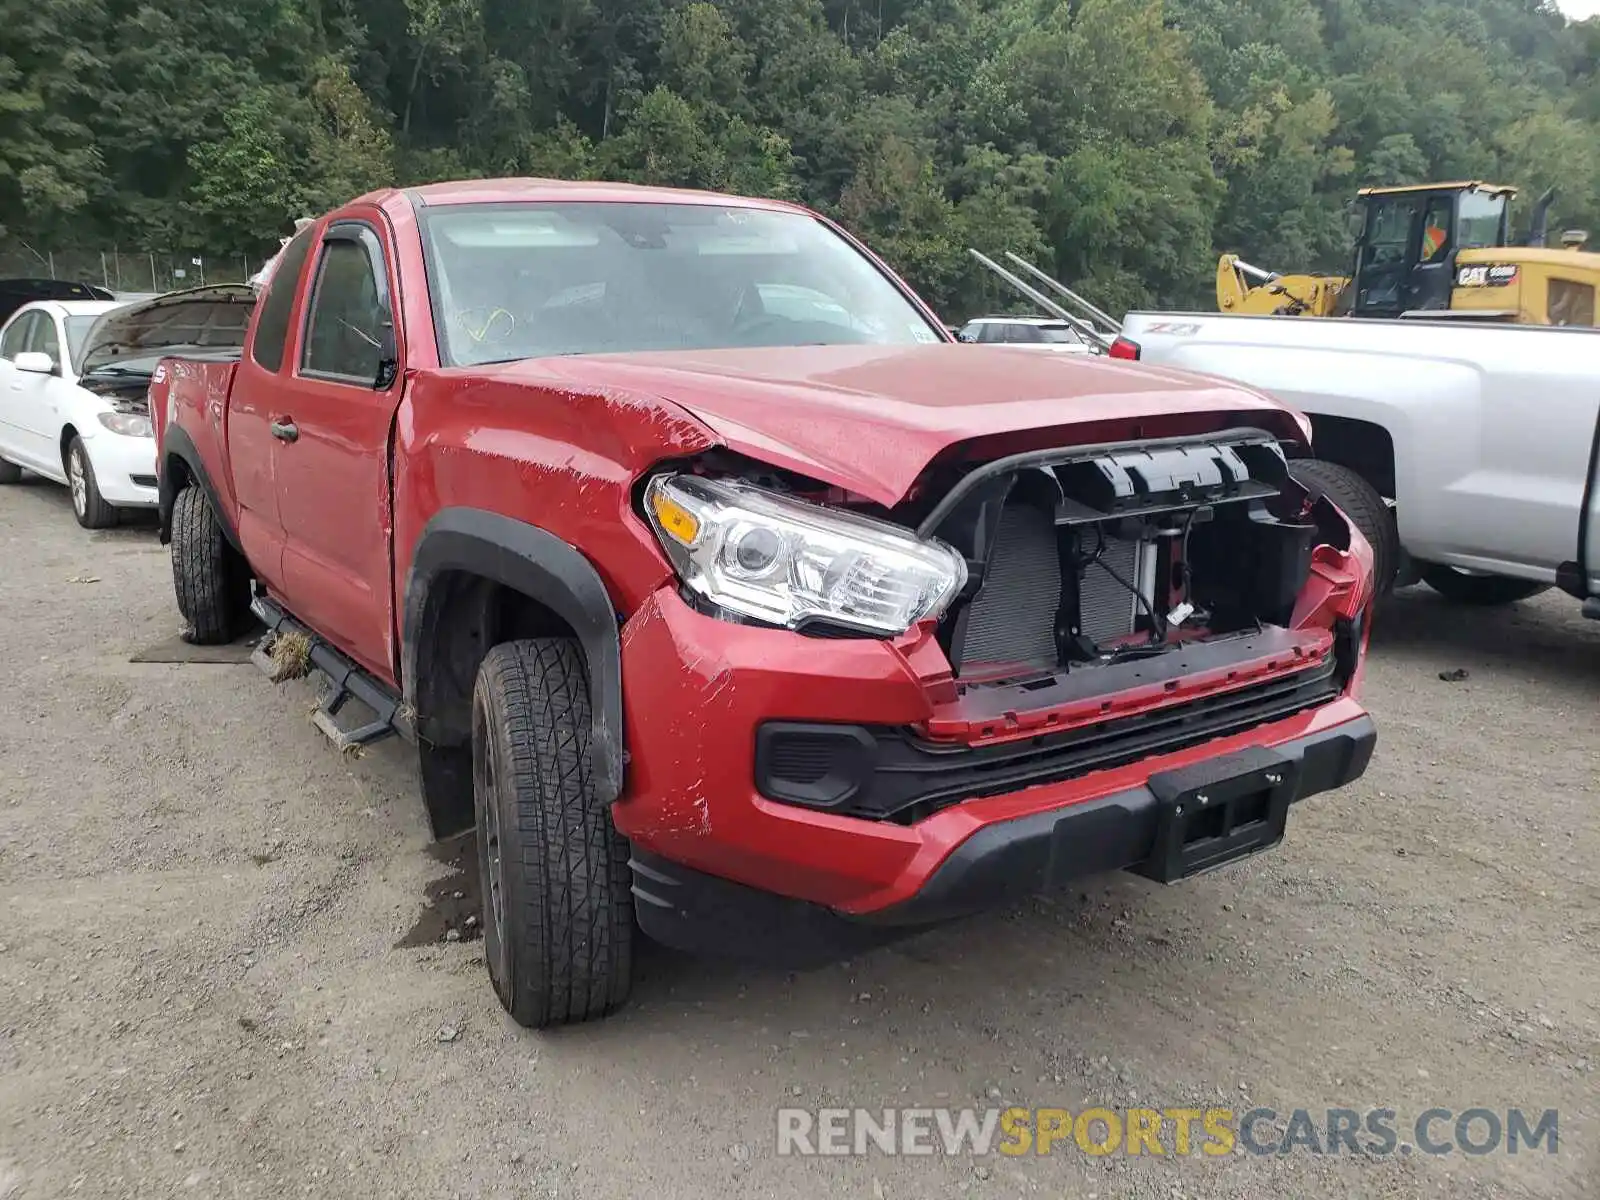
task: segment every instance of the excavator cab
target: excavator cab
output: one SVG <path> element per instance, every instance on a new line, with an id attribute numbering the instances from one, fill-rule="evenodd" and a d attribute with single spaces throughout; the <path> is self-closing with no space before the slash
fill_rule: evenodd
<path id="1" fill-rule="evenodd" d="M 1352 282 L 1346 292 L 1351 314 L 1360 317 L 1397 317 L 1409 312 L 1450 310 L 1457 256 L 1463 250 L 1503 247 L 1510 243 L 1509 204 L 1516 188 L 1471 181 L 1396 187 L 1366 187 L 1358 191 L 1358 202 L 1365 210 L 1356 249 Z"/>

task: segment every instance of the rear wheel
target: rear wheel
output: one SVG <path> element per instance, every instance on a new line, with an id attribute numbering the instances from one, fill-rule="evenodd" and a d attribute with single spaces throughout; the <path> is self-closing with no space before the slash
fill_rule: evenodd
<path id="1" fill-rule="evenodd" d="M 498 999 L 519 1024 L 534 1028 L 584 1021 L 610 1013 L 626 999 L 630 984 L 634 927 L 627 843 L 614 827 L 607 805 L 597 799 L 590 778 L 591 709 L 585 666 L 575 641 L 542 637 L 502 644 L 489 651 L 479 669 L 472 704 L 473 786 L 484 913 L 485 957 Z"/>
<path id="2" fill-rule="evenodd" d="M 1452 602 L 1477 606 L 1497 606 L 1509 604 L 1535 596 L 1549 589 L 1549 585 L 1531 581 L 1489 574 L 1479 574 L 1444 565 L 1430 564 L 1422 573 L 1423 580 L 1434 590 Z"/>
<path id="3" fill-rule="evenodd" d="M 175 592 L 179 609 L 188 625 L 184 638 L 197 644 L 225 644 L 244 632 L 249 618 L 249 574 L 243 559 L 228 541 L 220 522 L 202 490 L 192 484 L 183 488 L 175 498 L 172 516 L 171 555 Z"/>
<path id="4" fill-rule="evenodd" d="M 88 529 L 102 529 L 115 526 L 118 521 L 118 510 L 103 499 L 100 492 L 92 465 L 81 437 L 74 436 L 68 448 L 66 468 L 74 513 L 80 525 Z"/>
<path id="5" fill-rule="evenodd" d="M 1365 478 L 1347 467 L 1323 460 L 1307 459 L 1289 463 L 1291 476 L 1314 496 L 1327 499 L 1342 511 L 1361 532 L 1373 548 L 1375 591 L 1378 598 L 1385 597 L 1392 591 L 1398 567 L 1400 549 L 1396 523 L 1382 497 Z"/>
<path id="6" fill-rule="evenodd" d="M 21 481 L 22 469 L 13 463 L 0 458 L 0 485 L 16 484 Z"/>

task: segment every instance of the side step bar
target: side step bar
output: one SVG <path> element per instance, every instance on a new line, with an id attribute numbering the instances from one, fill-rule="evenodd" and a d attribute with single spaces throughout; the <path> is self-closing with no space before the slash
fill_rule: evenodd
<path id="1" fill-rule="evenodd" d="M 270 648 L 279 637 L 291 634 L 305 638 L 309 646 L 309 666 L 324 676 L 328 685 L 311 720 L 341 752 L 362 747 L 396 735 L 411 743 L 416 741 L 414 717 L 407 705 L 386 686 L 267 597 L 258 595 L 252 599 L 251 610 L 268 630 L 252 654 L 252 662 L 270 678 L 279 679 L 278 665 L 270 655 Z M 336 718 L 352 697 L 373 711 L 375 719 L 352 728 L 341 727 Z"/>

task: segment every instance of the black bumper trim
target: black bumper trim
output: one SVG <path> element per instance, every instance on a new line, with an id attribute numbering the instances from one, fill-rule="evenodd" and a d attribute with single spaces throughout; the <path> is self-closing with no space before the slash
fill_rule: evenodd
<path id="1" fill-rule="evenodd" d="M 984 827 L 957 848 L 913 897 L 892 907 L 858 917 L 698 872 L 635 849 L 632 862 L 637 915 L 643 931 L 656 940 L 684 950 L 751 959 L 794 967 L 825 963 L 975 912 L 1100 873 L 1138 867 L 1149 859 L 1156 845 L 1161 803 L 1149 786 L 1139 786 L 1095 800 Z M 1372 718 L 1364 716 L 1324 732 L 1272 747 L 1274 754 L 1294 764 L 1298 781 L 1292 802 L 1344 786 L 1364 773 L 1377 743 Z"/>

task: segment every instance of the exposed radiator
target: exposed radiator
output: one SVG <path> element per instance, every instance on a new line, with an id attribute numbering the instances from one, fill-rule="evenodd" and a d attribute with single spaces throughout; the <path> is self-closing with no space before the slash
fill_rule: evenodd
<path id="1" fill-rule="evenodd" d="M 1079 585 L 1081 627 L 1084 634 L 1094 642 L 1101 643 L 1133 633 L 1140 606 L 1133 593 L 1111 575 L 1112 570 L 1130 585 L 1147 590 L 1149 582 L 1142 578 L 1151 547 L 1146 544 L 1107 537 L 1103 552 L 1096 561 L 1085 569 Z"/>
<path id="2" fill-rule="evenodd" d="M 995 548 L 982 589 L 970 606 L 961 658 L 963 666 L 985 663 L 1027 663 L 1054 667 L 1058 659 L 1053 628 L 1061 592 L 1060 560 L 1056 530 L 1050 514 L 1030 505 L 1017 504 L 1006 507 L 997 531 Z M 1079 583 L 1081 631 L 1097 644 L 1133 633 L 1140 606 L 1133 593 L 1111 576 L 1108 566 L 1130 584 L 1149 593 L 1153 548 L 1143 543 L 1107 538 L 1098 561 L 1086 568 Z"/>
<path id="3" fill-rule="evenodd" d="M 962 660 L 964 664 L 1021 662 L 1054 665 L 1058 659 L 1053 629 L 1061 591 L 1060 559 L 1052 516 L 1034 506 L 1013 504 L 1005 508 L 997 530 L 995 547 L 982 587 L 969 608 Z"/>

